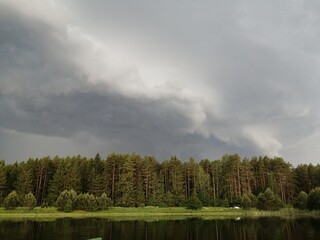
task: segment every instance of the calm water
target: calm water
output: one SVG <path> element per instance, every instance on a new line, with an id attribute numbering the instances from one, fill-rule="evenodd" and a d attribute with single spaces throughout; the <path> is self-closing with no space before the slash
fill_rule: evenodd
<path id="1" fill-rule="evenodd" d="M 101 237 L 105 240 L 148 239 L 161 240 L 159 239 L 173 240 L 182 239 L 186 240 L 197 239 L 201 240 L 212 239 L 230 239 L 249 240 L 268 239 L 272 240 L 281 239 L 295 239 L 299 240 L 312 239 L 320 239 L 320 219 L 307 218 L 303 218 L 291 220 L 286 220 L 278 218 L 270 218 L 248 219 L 212 220 L 192 219 L 168 221 L 154 221 L 150 222 L 142 221 L 114 221 L 106 219 L 101 219 L 89 218 L 87 219 L 61 219 L 50 222 L 43 222 L 27 220 L 23 221 L 0 221 L 0 239 L 21 239 L 25 240 L 32 239 L 43 239 L 47 240 L 54 239 L 87 239 L 97 237 Z"/>

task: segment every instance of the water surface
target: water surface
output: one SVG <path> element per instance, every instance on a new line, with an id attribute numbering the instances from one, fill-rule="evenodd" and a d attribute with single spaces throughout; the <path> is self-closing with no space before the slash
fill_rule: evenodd
<path id="1" fill-rule="evenodd" d="M 320 219 L 309 218 L 287 219 L 269 217 L 253 219 L 248 218 L 242 219 L 214 220 L 193 219 L 177 220 L 145 221 L 117 221 L 105 219 L 90 218 L 82 219 L 74 219 L 66 218 L 53 221 L 38 221 L 26 220 L 20 221 L 8 220 L 0 221 L 0 239 L 21 239 L 25 240 L 30 239 L 44 239 L 48 240 L 53 239 L 65 240 L 70 239 L 87 239 L 97 237 L 101 237 L 105 240 L 127 240 L 132 239 L 171 240 L 183 239 L 185 240 L 208 239 L 227 239 L 249 240 L 268 239 L 272 240 L 281 239 L 295 239 L 299 240 L 312 239 L 320 239 Z"/>

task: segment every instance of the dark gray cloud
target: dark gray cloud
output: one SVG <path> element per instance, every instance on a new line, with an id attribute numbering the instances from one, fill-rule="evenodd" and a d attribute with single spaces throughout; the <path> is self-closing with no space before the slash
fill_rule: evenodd
<path id="1" fill-rule="evenodd" d="M 77 47 L 82 47 L 82 45 L 69 40 L 66 32 L 46 22 L 41 22 L 39 19 L 24 15 L 18 10 L 2 7 L 1 20 L 1 28 L 4 35 L 0 42 L 1 49 L 5 54 L 1 55 L 2 68 L 1 73 L 2 78 L 0 95 L 1 127 L 5 129 L 12 129 L 18 132 L 47 136 L 69 138 L 76 137 L 78 133 L 86 132 L 105 142 L 109 151 L 131 151 L 152 153 L 156 151 L 159 156 L 175 153 L 175 146 L 184 139 L 180 135 L 193 124 L 188 114 L 181 111 L 180 107 L 190 107 L 190 100 L 182 100 L 177 96 L 171 96 L 167 99 L 160 97 L 153 98 L 147 97 L 125 96 L 126 92 L 121 93 L 112 86 L 112 81 L 121 81 L 125 78 L 131 78 L 124 68 L 122 75 L 115 76 L 109 81 L 90 84 L 88 73 L 83 70 L 77 59 L 72 59 Z M 57 154 L 63 150 L 56 149 Z M 86 57 L 86 53 L 81 57 Z M 159 146 L 162 150 L 158 151 Z"/>
<path id="2" fill-rule="evenodd" d="M 315 162 L 320 155 L 315 146 L 319 138 L 319 48 L 317 43 L 320 36 L 318 8 L 315 1 L 284 1 L 278 4 L 272 1 L 265 3 L 254 1 L 237 1 L 226 3 L 219 1 L 205 1 L 200 4 L 193 1 L 162 1 L 158 3 L 144 1 L 132 3 L 128 1 L 42 1 L 34 0 L 27 4 L 22 1 L 13 2 L 1 0 L 0 8 L 0 150 L 7 161 L 20 160 L 30 156 L 66 154 L 94 155 L 96 151 L 105 154 L 114 151 L 153 154 L 162 159 L 175 154 L 185 159 L 191 156 L 198 158 L 219 158 L 223 153 L 236 152 L 246 156 L 265 154 L 272 156 L 281 155 L 295 164 L 301 161 Z M 13 146 L 22 150 L 18 153 Z"/>

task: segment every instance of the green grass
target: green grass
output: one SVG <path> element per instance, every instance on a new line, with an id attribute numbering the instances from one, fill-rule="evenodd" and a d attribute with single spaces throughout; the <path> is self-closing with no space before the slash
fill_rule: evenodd
<path id="1" fill-rule="evenodd" d="M 5 210 L 4 208 L 0 208 L 0 220 L 10 219 L 15 220 L 30 219 L 41 220 L 45 220 L 45 221 L 68 217 L 73 218 L 86 218 L 90 217 L 105 218 L 116 220 L 161 220 L 168 219 L 166 220 L 189 218 L 195 218 L 193 217 L 208 219 L 247 217 L 284 217 L 288 218 L 297 217 L 320 217 L 320 211 L 315 212 L 303 211 L 290 208 L 285 208 L 278 211 L 261 211 L 254 209 L 249 210 L 239 209 L 233 209 L 218 207 L 205 207 L 200 210 L 190 210 L 178 207 L 168 208 L 149 207 L 137 208 L 128 208 L 114 207 L 106 211 L 89 212 L 81 211 L 75 211 L 68 213 L 60 212 L 55 208 L 52 207 L 48 208 L 42 208 L 38 207 L 32 210 L 28 210 L 24 208 L 18 208 L 14 210 Z"/>

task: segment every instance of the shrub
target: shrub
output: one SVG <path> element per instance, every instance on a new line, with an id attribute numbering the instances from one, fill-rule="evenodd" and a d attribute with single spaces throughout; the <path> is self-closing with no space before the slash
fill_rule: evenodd
<path id="1" fill-rule="evenodd" d="M 74 208 L 75 201 L 77 196 L 77 193 L 73 190 L 64 190 L 59 196 L 56 202 L 57 209 L 60 211 L 71 212 Z"/>
<path id="2" fill-rule="evenodd" d="M 77 196 L 75 200 L 74 207 L 74 208 L 78 210 L 85 210 L 87 207 L 87 201 L 86 196 L 89 194 L 80 194 L 78 195 Z"/>
<path id="3" fill-rule="evenodd" d="M 166 205 L 169 207 L 174 207 L 175 205 L 174 197 L 172 193 L 169 191 L 168 191 L 166 195 Z"/>
<path id="4" fill-rule="evenodd" d="M 257 200 L 258 202 L 257 197 L 257 196 L 252 193 L 251 193 L 247 196 L 250 198 L 251 202 L 251 207 L 256 207 L 257 205 Z"/>
<path id="5" fill-rule="evenodd" d="M 242 199 L 243 198 L 236 196 L 238 197 L 235 197 L 229 201 L 229 207 L 237 206 L 241 205 Z"/>
<path id="6" fill-rule="evenodd" d="M 261 193 L 258 195 L 257 204 L 257 208 L 263 210 L 277 210 L 283 207 L 284 205 L 282 201 L 268 188 L 264 191 L 266 192 Z"/>
<path id="7" fill-rule="evenodd" d="M 27 195 L 26 194 L 23 200 L 23 205 L 25 208 L 26 206 L 28 210 L 32 210 L 37 204 L 36 198 L 34 196 L 30 191 Z"/>
<path id="8" fill-rule="evenodd" d="M 202 208 L 202 204 L 201 202 L 195 193 L 191 193 L 193 194 L 188 198 L 186 205 L 187 210 L 188 209 L 192 209 L 197 210 L 195 209 L 200 209 Z"/>
<path id="9" fill-rule="evenodd" d="M 12 191 L 4 200 L 4 205 L 5 209 L 14 209 L 19 206 L 19 196 L 16 191 Z"/>
<path id="10" fill-rule="evenodd" d="M 229 207 L 230 205 L 229 206 L 229 202 L 228 198 L 223 198 L 225 199 L 218 199 L 217 206 L 222 207 Z"/>
<path id="11" fill-rule="evenodd" d="M 97 201 L 95 196 L 93 194 L 89 194 L 88 201 L 88 206 L 87 210 L 90 211 L 97 211 L 98 207 Z"/>
<path id="12" fill-rule="evenodd" d="M 112 205 L 112 201 L 111 199 L 107 197 L 106 193 L 102 193 L 100 197 L 97 197 L 97 205 L 99 206 L 97 206 L 99 210 L 104 210 L 109 209 Z"/>
<path id="13" fill-rule="evenodd" d="M 295 200 L 293 206 L 296 208 L 303 210 L 307 208 L 308 194 L 303 191 L 301 191 L 298 196 Z"/>
<path id="14" fill-rule="evenodd" d="M 211 203 L 212 205 L 211 200 L 208 194 L 203 192 L 199 192 L 201 193 L 198 193 L 198 199 L 201 201 L 202 205 L 202 206 L 206 206 L 206 207 L 211 205 Z"/>
<path id="15" fill-rule="evenodd" d="M 63 204 L 63 209 L 61 209 L 65 212 L 72 212 L 73 210 L 73 203 L 71 199 L 67 199 L 64 205 Z"/>
<path id="16" fill-rule="evenodd" d="M 319 210 L 320 208 L 320 187 L 318 187 L 310 191 L 309 196 L 308 194 L 307 204 L 307 208 L 310 210 Z"/>
<path id="17" fill-rule="evenodd" d="M 241 199 L 241 206 L 245 209 L 250 209 L 252 206 L 252 202 L 251 200 L 247 194 L 243 194 L 242 198 Z"/>
<path id="18" fill-rule="evenodd" d="M 74 207 L 79 210 L 92 211 L 96 211 L 98 208 L 97 201 L 95 196 L 91 194 L 86 193 L 84 194 L 79 194 L 76 198 L 75 202 Z"/>
<path id="19" fill-rule="evenodd" d="M 150 197 L 147 203 L 147 206 L 159 206 L 159 204 L 158 203 L 154 197 Z"/>

